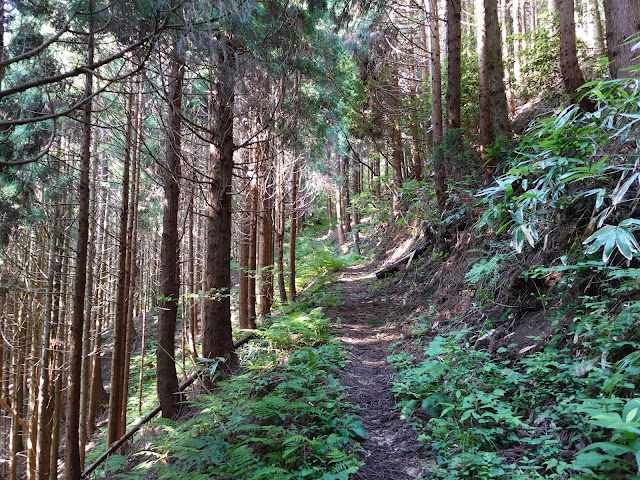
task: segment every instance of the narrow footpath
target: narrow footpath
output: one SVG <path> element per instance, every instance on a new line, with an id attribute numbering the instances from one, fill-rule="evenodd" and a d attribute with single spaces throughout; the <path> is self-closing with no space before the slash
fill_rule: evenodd
<path id="1" fill-rule="evenodd" d="M 360 406 L 362 421 L 368 437 L 362 444 L 364 450 L 362 457 L 364 463 L 355 478 L 362 480 L 415 480 L 421 478 L 422 464 L 417 434 L 411 428 L 408 421 L 399 420 L 399 411 L 393 409 L 395 403 L 392 391 L 393 372 L 386 362 L 389 344 L 399 339 L 399 333 L 389 329 L 387 323 L 397 311 L 393 304 L 385 302 L 382 294 L 372 292 L 372 279 L 376 278 L 359 267 L 350 267 L 339 280 L 341 302 L 339 306 L 328 309 L 327 313 L 334 319 L 340 318 L 340 339 L 350 351 L 349 362 L 341 382 L 351 388 L 352 401 Z"/>

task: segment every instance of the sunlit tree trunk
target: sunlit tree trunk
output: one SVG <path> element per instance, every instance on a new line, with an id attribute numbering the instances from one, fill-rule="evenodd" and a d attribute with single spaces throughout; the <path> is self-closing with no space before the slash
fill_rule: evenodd
<path id="1" fill-rule="evenodd" d="M 485 14 L 484 5 L 484 0 L 476 0 L 477 45 L 477 49 L 479 73 L 479 86 L 478 90 L 479 98 L 479 143 L 481 154 L 484 155 L 485 149 L 491 142 L 491 105 L 489 99 L 489 80 L 487 62 L 486 37 L 486 31 L 484 19 Z"/>
<path id="2" fill-rule="evenodd" d="M 605 54 L 604 36 L 600 11 L 598 4 L 598 0 L 585 0 L 587 33 L 591 48 L 596 55 L 601 55 Z"/>
<path id="3" fill-rule="evenodd" d="M 295 281 L 296 273 L 296 247 L 298 212 L 298 188 L 299 166 L 299 162 L 296 156 L 293 161 L 290 192 L 290 203 L 289 256 L 288 260 L 289 268 L 289 294 L 291 301 L 295 302 L 297 293 Z"/>
<path id="4" fill-rule="evenodd" d="M 610 62 L 609 69 L 612 78 L 621 78 L 627 76 L 632 76 L 630 72 L 623 70 L 627 67 L 640 64 L 639 55 L 638 50 L 632 50 L 633 45 L 639 41 L 637 35 L 640 31 L 640 2 L 637 0 L 603 0 L 606 28 L 606 33 L 608 57 Z M 636 35 L 634 42 L 624 44 L 631 35 Z"/>
<path id="5" fill-rule="evenodd" d="M 284 241 L 286 213 L 286 198 L 285 169 L 285 155 L 283 150 L 277 154 L 277 194 L 276 198 L 277 204 L 277 210 L 276 247 L 278 288 L 282 305 L 288 301 L 285 285 L 284 262 Z"/>
<path id="6" fill-rule="evenodd" d="M 560 69 L 566 93 L 571 97 L 575 97 L 579 89 L 585 82 L 583 75 L 578 62 L 577 53 L 575 29 L 574 0 L 558 0 L 559 4 L 559 11 L 560 57 Z M 585 97 L 577 102 L 582 110 L 586 112 L 593 111 L 595 105 L 587 98 Z M 573 98 L 574 104 L 577 100 Z"/>
<path id="7" fill-rule="evenodd" d="M 484 20 L 486 41 L 485 44 L 487 54 L 486 58 L 489 84 L 489 99 L 491 111 L 491 128 L 493 140 L 498 138 L 508 136 L 510 129 L 508 115 L 508 108 L 504 80 L 504 72 L 502 56 L 502 43 L 500 37 L 500 26 L 498 22 L 497 0 L 484 0 L 484 10 L 485 16 Z"/>
<path id="8" fill-rule="evenodd" d="M 261 143 L 260 174 L 260 194 L 259 241 L 258 264 L 257 268 L 259 277 L 259 296 L 260 317 L 264 318 L 270 315 L 272 304 L 273 280 L 273 228 L 274 224 L 273 215 L 273 192 L 274 186 L 271 143 L 270 133 Z M 265 91 L 269 91 L 268 84 Z"/>
<path id="9" fill-rule="evenodd" d="M 250 328 L 256 328 L 256 320 L 257 316 L 256 312 L 257 286 L 256 282 L 257 278 L 258 250 L 259 212 L 258 214 L 259 201 L 258 162 L 256 157 L 253 169 L 250 188 L 250 220 L 249 245 L 249 268 L 248 291 L 248 319 Z"/>
<path id="10" fill-rule="evenodd" d="M 513 19 L 513 32 L 514 36 L 513 49 L 513 69 L 514 81 L 517 85 L 521 79 L 521 66 L 523 46 L 523 42 L 521 37 L 522 33 L 522 20 L 520 6 L 520 0 L 512 0 L 511 9 L 511 15 Z M 480 23 L 478 23 L 478 29 L 481 27 Z M 478 4 L 478 0 L 476 0 L 476 4 Z"/>
<path id="11" fill-rule="evenodd" d="M 344 228 L 344 224 L 342 220 L 343 216 L 342 193 L 341 191 L 343 187 L 340 185 L 336 187 L 336 201 L 335 205 L 336 209 L 337 223 L 336 221 L 337 228 L 338 242 L 340 245 L 345 244 L 346 240 Z"/>
<path id="12" fill-rule="evenodd" d="M 352 232 L 351 204 L 351 189 L 350 185 L 351 181 L 350 176 L 350 157 L 345 155 L 343 158 L 341 163 L 342 167 L 342 172 L 344 184 L 343 186 L 344 200 L 344 228 L 346 233 Z"/>
<path id="13" fill-rule="evenodd" d="M 192 185 L 190 196 L 187 215 L 188 215 L 188 264 L 189 290 L 192 295 L 195 295 L 198 289 L 197 283 L 196 262 L 195 256 L 196 254 L 194 232 L 194 219 L 195 187 Z M 188 333 L 189 351 L 195 363 L 198 357 L 196 346 L 197 329 L 198 321 L 198 310 L 199 302 L 194 296 L 188 300 L 188 311 L 186 312 L 189 324 Z"/>

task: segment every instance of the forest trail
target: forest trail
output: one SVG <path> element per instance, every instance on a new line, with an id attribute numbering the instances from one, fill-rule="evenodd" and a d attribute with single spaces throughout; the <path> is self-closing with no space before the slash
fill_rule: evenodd
<path id="1" fill-rule="evenodd" d="M 399 419 L 399 412 L 393 409 L 395 403 L 392 391 L 393 372 L 386 362 L 389 344 L 399 339 L 399 331 L 389 329 L 387 323 L 397 311 L 393 304 L 385 302 L 382 294 L 374 293 L 372 281 L 376 277 L 361 266 L 355 266 L 348 269 L 339 279 L 341 304 L 326 311 L 334 319 L 339 318 L 341 323 L 338 337 L 350 351 L 348 363 L 341 381 L 345 385 L 351 387 L 351 401 L 361 407 L 360 413 L 368 439 L 361 444 L 364 449 L 362 456 L 364 463 L 355 478 L 362 480 L 414 480 L 421 477 L 423 461 L 420 457 L 420 448 L 416 432 L 411 429 L 408 421 Z"/>

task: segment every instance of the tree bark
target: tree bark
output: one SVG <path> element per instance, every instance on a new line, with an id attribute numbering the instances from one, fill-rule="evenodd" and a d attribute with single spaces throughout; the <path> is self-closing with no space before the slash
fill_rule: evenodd
<path id="1" fill-rule="evenodd" d="M 53 227 L 50 232 L 49 256 L 43 325 L 39 383 L 37 405 L 37 425 L 38 425 L 35 449 L 35 480 L 43 480 L 48 479 L 50 450 L 49 448 L 51 431 L 50 425 L 51 419 L 46 415 L 51 406 L 50 383 L 50 349 L 51 329 L 54 295 L 54 280 L 60 264 L 57 254 L 57 244 L 59 240 L 58 229 Z M 59 218 L 60 209 L 56 206 L 54 210 L 54 219 Z"/>
<path id="2" fill-rule="evenodd" d="M 410 117 L 411 141 L 412 148 L 411 177 L 419 182 L 422 178 L 422 163 L 420 141 L 421 137 L 420 133 L 418 115 L 419 107 L 416 105 L 411 108 Z M 420 84 L 416 75 L 416 67 L 414 61 L 415 57 L 414 48 L 414 30 L 410 26 L 409 31 L 409 52 L 410 60 L 408 66 L 410 81 L 414 82 L 414 86 L 411 87 L 413 96 L 414 94 L 417 101 L 419 97 L 419 92 Z M 360 161 L 354 163 L 354 195 L 359 188 Z M 361 222 L 354 220 L 355 225 Z M 355 216 L 355 208 L 354 210 L 354 218 Z"/>
<path id="3" fill-rule="evenodd" d="M 284 264 L 284 242 L 286 210 L 285 195 L 286 195 L 285 172 L 285 157 L 284 152 L 280 152 L 277 156 L 277 225 L 276 234 L 277 248 L 278 288 L 282 305 L 288 301 L 285 285 Z"/>
<path id="4" fill-rule="evenodd" d="M 559 4 L 559 17 L 560 23 L 559 27 L 560 41 L 560 68 L 566 93 L 571 97 L 573 103 L 575 103 L 575 97 L 579 89 L 585 82 L 583 75 L 578 62 L 575 31 L 574 0 L 558 0 Z M 578 103 L 582 111 L 589 112 L 594 111 L 594 105 L 588 98 L 583 97 Z"/>
<path id="5" fill-rule="evenodd" d="M 253 193 L 249 188 L 242 203 L 242 211 L 240 212 L 238 245 L 239 255 L 239 283 L 238 306 L 238 320 L 240 329 L 249 329 L 249 275 L 250 277 L 249 260 L 250 249 L 249 247 L 250 239 L 251 223 L 250 219 L 251 209 L 249 208 L 251 204 L 250 199 Z M 245 173 L 244 180 L 249 181 L 246 168 Z"/>
<path id="6" fill-rule="evenodd" d="M 82 110 L 82 142 L 79 171 L 78 196 L 79 201 L 78 216 L 78 232 L 77 236 L 73 306 L 70 333 L 69 371 L 67 385 L 67 402 L 65 436 L 65 480 L 79 480 L 82 472 L 80 461 L 80 444 L 79 431 L 81 374 L 83 339 L 84 306 L 85 300 L 87 258 L 89 234 L 89 210 L 90 196 L 89 181 L 91 161 L 92 113 L 93 78 L 92 73 L 88 72 L 85 76 L 84 96 L 88 99 Z M 93 3 L 90 2 L 90 17 L 89 34 L 87 50 L 87 64 L 93 64 L 94 42 L 92 15 Z"/>
<path id="7" fill-rule="evenodd" d="M 351 190 L 350 185 L 351 181 L 350 176 L 350 160 L 349 156 L 345 155 L 342 160 L 342 172 L 344 183 L 344 226 L 346 234 L 352 232 L 351 200 Z"/>
<path id="8" fill-rule="evenodd" d="M 461 35 L 461 0 L 447 0 L 447 53 L 448 61 L 446 103 L 447 109 L 447 130 L 458 129 L 461 127 L 461 44 L 462 40 Z"/>
<path id="9" fill-rule="evenodd" d="M 290 213 L 289 246 L 289 255 L 288 259 L 289 269 L 289 277 L 288 281 L 289 285 L 289 295 L 292 302 L 296 302 L 296 286 L 295 282 L 296 274 L 296 248 L 298 204 L 298 187 L 299 165 L 297 157 L 293 161 L 291 180 L 290 199 Z"/>
<path id="10" fill-rule="evenodd" d="M 130 176 L 132 115 L 132 96 L 130 92 L 127 103 L 127 124 L 125 134 L 125 142 L 123 168 L 122 193 L 122 202 L 120 216 L 118 247 L 118 270 L 114 326 L 114 341 L 111 371 L 111 387 L 109 404 L 107 446 L 122 436 L 126 419 L 125 386 L 124 382 L 126 354 L 127 311 L 126 305 L 127 287 L 127 232 L 129 216 Z"/>
<path id="11" fill-rule="evenodd" d="M 256 273 L 258 257 L 258 232 L 259 228 L 258 221 L 259 217 L 258 210 L 259 194 L 258 171 L 258 164 L 256 160 L 253 168 L 250 192 L 250 221 L 249 248 L 249 266 L 248 297 L 248 315 L 250 328 L 256 328 L 256 281 L 257 273 Z"/>
<path id="12" fill-rule="evenodd" d="M 273 191 L 274 187 L 271 142 L 270 133 L 267 132 L 266 137 L 261 144 L 261 157 L 260 161 L 261 179 L 260 197 L 259 244 L 258 263 L 257 267 L 259 278 L 259 296 L 260 318 L 266 318 L 271 314 L 273 285 L 273 259 L 274 255 L 273 234 L 274 221 L 273 202 Z M 269 92 L 268 81 L 266 91 Z"/>
<path id="13" fill-rule="evenodd" d="M 491 128 L 491 104 L 489 100 L 489 81 L 487 60 L 486 39 L 485 15 L 484 0 L 476 0 L 476 22 L 478 26 L 477 31 L 477 48 L 479 75 L 479 87 L 478 91 L 479 97 L 479 141 L 480 151 L 483 156 L 487 146 L 491 143 L 492 139 Z"/>
<path id="14" fill-rule="evenodd" d="M 180 190 L 179 183 L 181 172 L 181 120 L 182 94 L 185 66 L 176 46 L 179 40 L 175 39 L 169 61 L 168 88 L 168 124 L 164 178 L 164 189 L 165 201 L 163 221 L 160 268 L 157 362 L 157 392 L 163 418 L 176 418 L 181 397 L 178 391 L 178 381 L 175 364 L 175 338 L 177 311 L 179 298 L 180 282 L 178 267 L 179 249 L 178 226 L 178 217 Z"/>
<path id="15" fill-rule="evenodd" d="M 432 107 L 432 145 L 437 146 L 442 140 L 443 131 L 442 112 L 441 68 L 440 42 L 438 12 L 438 5 L 437 0 L 424 0 L 424 9 L 429 23 L 430 41 L 430 69 L 431 85 Z M 444 210 L 446 202 L 446 185 L 445 166 L 443 162 L 439 161 L 434 165 L 435 175 L 435 184 L 437 203 L 440 211 Z"/>
<path id="16" fill-rule="evenodd" d="M 343 215 L 342 194 L 342 186 L 340 185 L 336 187 L 336 202 L 335 202 L 337 222 L 336 221 L 338 239 L 338 243 L 341 245 L 345 243 L 346 241 L 344 226 L 342 219 Z"/>
<path id="17" fill-rule="evenodd" d="M 624 70 L 628 67 L 640 64 L 638 57 L 640 54 L 638 50 L 632 51 L 633 44 L 638 42 L 638 32 L 640 32 L 640 2 L 637 0 L 603 0 L 606 26 L 606 33 L 608 57 L 610 62 L 609 69 L 612 78 L 621 78 L 627 76 L 633 76 L 631 72 Z M 636 35 L 635 42 L 622 45 L 631 35 Z"/>
<path id="18" fill-rule="evenodd" d="M 213 359 L 223 357 L 233 361 L 234 353 L 232 334 L 230 304 L 231 277 L 230 272 L 231 250 L 231 206 L 234 141 L 233 136 L 233 113 L 235 78 L 234 48 L 230 37 L 222 33 L 217 36 L 218 47 L 215 62 L 215 81 L 212 86 L 211 107 L 212 136 L 210 146 L 210 168 L 209 173 L 210 183 L 207 202 L 206 223 L 206 244 L 204 282 L 202 351 L 205 358 Z"/>
<path id="19" fill-rule="evenodd" d="M 493 140 L 508 136 L 510 129 L 508 115 L 508 108 L 504 80 L 504 72 L 502 54 L 502 43 L 500 37 L 500 26 L 498 22 L 497 0 L 484 0 L 485 20 L 486 49 L 487 55 L 487 66 L 489 85 L 489 100 L 491 107 L 491 127 Z"/>

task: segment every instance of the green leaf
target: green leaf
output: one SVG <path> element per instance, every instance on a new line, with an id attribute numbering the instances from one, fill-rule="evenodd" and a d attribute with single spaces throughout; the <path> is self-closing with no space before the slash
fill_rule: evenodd
<path id="1" fill-rule="evenodd" d="M 509 183 L 506 185 L 505 194 L 505 202 L 509 202 L 513 196 L 513 187 L 511 183 Z"/>
<path id="2" fill-rule="evenodd" d="M 630 219 L 626 219 L 621 222 L 620 222 L 619 226 L 627 228 L 630 230 L 634 230 L 639 227 L 640 227 L 640 220 L 633 218 L 628 218 Z"/>
<path id="3" fill-rule="evenodd" d="M 614 191 L 612 198 L 612 205 L 616 205 L 620 203 L 623 199 L 625 195 L 635 180 L 640 179 L 640 173 L 635 173 L 616 191 Z"/>
<path id="4" fill-rule="evenodd" d="M 611 442 L 596 442 L 580 450 L 580 453 L 590 451 L 596 449 L 600 449 L 607 454 L 618 456 L 624 454 L 633 452 L 635 450 L 633 448 L 619 443 Z"/>
<path id="5" fill-rule="evenodd" d="M 622 418 L 627 422 L 639 421 L 638 414 L 640 410 L 640 399 L 635 398 L 628 401 L 623 410 Z"/>
<path id="6" fill-rule="evenodd" d="M 583 453 L 578 453 L 575 460 L 576 465 L 580 467 L 595 467 L 600 465 L 603 463 L 613 461 L 617 461 L 616 457 L 612 455 L 595 452 L 590 452 Z"/>
<path id="7" fill-rule="evenodd" d="M 616 246 L 617 236 L 613 235 L 608 237 L 603 250 L 603 261 L 606 265 L 612 253 L 615 246 Z"/>
<path id="8" fill-rule="evenodd" d="M 350 431 L 360 440 L 364 440 L 368 439 L 366 430 L 361 426 L 360 425 L 350 426 Z"/>

